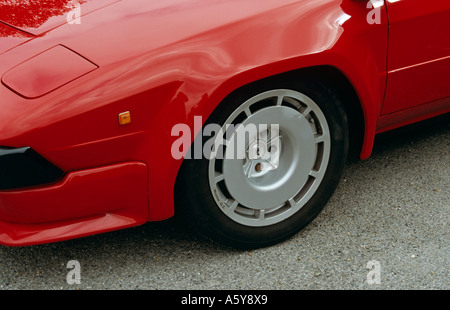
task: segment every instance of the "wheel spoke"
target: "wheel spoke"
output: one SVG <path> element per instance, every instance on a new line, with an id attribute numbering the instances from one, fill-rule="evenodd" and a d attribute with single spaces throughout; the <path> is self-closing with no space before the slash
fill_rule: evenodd
<path id="1" fill-rule="evenodd" d="M 215 178 L 215 183 L 218 183 L 224 180 L 225 178 L 225 177 L 223 173 L 219 173 L 217 171 L 215 176 L 214 180 Z"/>
<path id="2" fill-rule="evenodd" d="M 281 95 L 277 97 L 277 101 L 276 106 L 281 106 L 283 101 L 284 97 L 285 96 Z"/>
<path id="3" fill-rule="evenodd" d="M 239 203 L 237 202 L 239 201 L 234 200 L 234 201 L 230 207 L 229 208 L 230 211 L 233 212 L 234 212 Z"/>
<path id="4" fill-rule="evenodd" d="M 314 137 L 315 143 L 318 143 L 316 144 L 320 143 L 325 142 L 326 138 L 323 134 L 316 134 Z"/>
<path id="5" fill-rule="evenodd" d="M 314 170 L 311 170 L 309 174 L 309 176 L 314 177 L 312 178 L 317 179 L 318 175 L 319 177 L 319 172 Z"/>
<path id="6" fill-rule="evenodd" d="M 258 220 L 264 220 L 265 216 L 265 210 L 259 210 L 256 212 L 256 216 Z"/>
<path id="7" fill-rule="evenodd" d="M 303 112 L 302 113 L 305 117 L 310 114 L 311 110 L 312 111 L 311 107 L 307 106 Z"/>
<path id="8" fill-rule="evenodd" d="M 295 206 L 296 204 L 295 200 L 292 198 L 291 198 L 286 202 L 291 208 Z"/>

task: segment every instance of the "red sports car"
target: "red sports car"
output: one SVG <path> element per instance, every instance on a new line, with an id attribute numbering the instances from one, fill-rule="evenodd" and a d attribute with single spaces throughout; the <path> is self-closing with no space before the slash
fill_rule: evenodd
<path id="1" fill-rule="evenodd" d="M 370 157 L 375 134 L 450 111 L 450 1 L 444 0 L 162 0 L 155 1 L 141 0 L 1 0 L 0 9 L 0 244 L 15 246 L 52 242 L 125 228 L 178 216 L 191 228 L 215 240 L 240 248 L 252 248 L 275 244 L 295 234 L 317 216 L 338 184 L 347 156 L 356 152 L 361 159 Z"/>

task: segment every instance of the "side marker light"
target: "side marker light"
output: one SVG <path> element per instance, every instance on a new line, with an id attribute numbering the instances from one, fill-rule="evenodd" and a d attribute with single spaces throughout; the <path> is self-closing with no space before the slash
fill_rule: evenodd
<path id="1" fill-rule="evenodd" d="M 131 115 L 129 111 L 125 111 L 127 112 L 120 113 L 119 116 L 119 124 L 122 125 L 126 125 L 131 123 Z"/>

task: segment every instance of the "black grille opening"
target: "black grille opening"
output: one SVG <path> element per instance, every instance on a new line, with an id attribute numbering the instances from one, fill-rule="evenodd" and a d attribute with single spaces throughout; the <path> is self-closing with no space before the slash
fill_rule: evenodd
<path id="1" fill-rule="evenodd" d="M 62 178 L 64 174 L 62 170 L 55 166 L 29 147 L 17 148 L 10 148 L 0 147 L 0 190 L 8 190 L 26 187 L 41 185 L 54 182 Z"/>

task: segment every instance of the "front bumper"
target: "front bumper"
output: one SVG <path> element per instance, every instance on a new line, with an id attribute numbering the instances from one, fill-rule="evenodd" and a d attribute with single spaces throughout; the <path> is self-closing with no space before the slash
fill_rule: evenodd
<path id="1" fill-rule="evenodd" d="M 147 164 L 140 162 L 126 162 L 112 165 L 71 172 L 62 177 L 58 181 L 44 185 L 4 190 L 0 190 L 0 244 L 12 246 L 30 245 L 65 240 L 138 225 L 145 223 L 148 218 L 148 179 Z M 17 161 L 19 155 L 27 157 L 26 151 L 17 153 L 8 152 L 9 156 L 13 156 Z M 17 179 L 22 182 L 21 178 Z"/>

